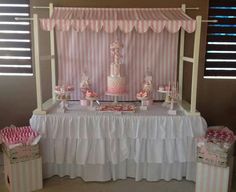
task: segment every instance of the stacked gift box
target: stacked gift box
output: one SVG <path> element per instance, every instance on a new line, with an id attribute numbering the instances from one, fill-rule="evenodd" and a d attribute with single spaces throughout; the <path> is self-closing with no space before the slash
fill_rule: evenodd
<path id="1" fill-rule="evenodd" d="M 22 127 L 18 127 L 10 126 L 12 127 L 7 127 L 1 130 L 0 133 L 0 137 L 3 144 L 3 150 L 10 160 L 12 164 L 13 163 L 21 162 L 29 160 L 38 158 L 40 157 L 39 148 L 38 142 L 40 138 L 40 136 L 37 132 L 32 130 L 31 127 L 27 126 Z"/>
<path id="2" fill-rule="evenodd" d="M 28 192 L 40 189 L 42 188 L 42 160 L 40 155 L 39 144 L 40 137 L 41 137 L 39 133 L 35 131 L 29 126 L 19 127 L 11 126 L 0 130 L 0 143 L 2 143 L 2 147 L 4 154 L 4 164 L 5 182 L 7 187 L 10 192 Z M 37 176 L 31 174 L 33 173 Z"/>
<path id="3" fill-rule="evenodd" d="M 223 167 L 227 167 L 229 163 L 229 159 L 232 158 L 235 139 L 235 135 L 234 134 L 231 130 L 226 127 L 217 127 L 215 128 L 208 128 L 207 132 L 205 136 L 205 137 L 198 138 L 197 151 L 197 161 L 200 162 L 205 163 L 216 166 Z"/>
<path id="4" fill-rule="evenodd" d="M 198 138 L 197 151 L 197 162 L 196 179 L 195 192 L 229 192 L 231 188 L 232 175 L 233 171 L 233 157 L 235 137 L 234 133 L 226 127 L 209 127 L 206 134 L 204 137 Z"/>

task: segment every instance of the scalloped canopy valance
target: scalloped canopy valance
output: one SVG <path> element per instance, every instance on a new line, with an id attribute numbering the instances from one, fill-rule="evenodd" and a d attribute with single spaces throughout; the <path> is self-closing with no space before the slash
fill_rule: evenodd
<path id="1" fill-rule="evenodd" d="M 110 33 L 114 32 L 118 29 L 125 33 L 128 33 L 135 29 L 138 33 L 145 33 L 150 29 L 157 33 L 161 32 L 165 29 L 172 33 L 178 32 L 181 28 L 190 33 L 194 32 L 196 27 L 196 21 L 184 13 L 181 8 L 77 8 L 59 7 L 55 7 L 51 18 L 46 18 L 40 19 L 41 28 L 44 30 L 49 31 L 54 28 L 60 31 L 67 31 L 71 29 L 82 33 L 85 29 L 89 29 L 96 32 L 103 30 L 106 32 Z"/>

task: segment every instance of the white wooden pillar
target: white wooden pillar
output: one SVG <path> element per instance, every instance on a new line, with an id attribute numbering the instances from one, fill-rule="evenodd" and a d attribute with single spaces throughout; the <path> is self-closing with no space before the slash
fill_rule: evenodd
<path id="1" fill-rule="evenodd" d="M 180 38 L 180 44 L 179 59 L 179 72 L 178 76 L 179 86 L 179 96 L 180 98 L 178 99 L 182 100 L 183 90 L 183 67 L 184 47 L 185 37 L 185 33 L 184 29 L 181 29 Z M 183 3 L 181 7 L 184 12 L 186 12 L 186 5 L 184 4 Z"/>
<path id="2" fill-rule="evenodd" d="M 51 60 L 51 75 L 52 91 L 52 97 L 54 101 L 56 97 L 55 94 L 54 90 L 56 85 L 56 74 L 55 57 L 55 44 L 54 33 L 54 29 L 50 31 L 50 52 L 51 58 L 50 56 Z M 49 6 L 49 17 L 51 17 L 53 13 L 53 3 L 50 3 Z"/>
<path id="3" fill-rule="evenodd" d="M 39 42 L 38 25 L 38 16 L 37 14 L 33 14 L 33 21 L 34 45 L 34 55 L 35 71 L 36 85 L 37 103 L 37 111 L 40 112 L 42 111 L 42 96 L 41 79 L 40 63 L 39 52 Z"/>
<path id="4" fill-rule="evenodd" d="M 190 113 L 194 113 L 196 112 L 196 108 L 197 90 L 198 73 L 199 61 L 200 43 L 201 30 L 202 18 L 201 16 L 197 16 L 196 19 L 196 28 L 194 40 L 194 47 L 193 60 L 192 77 L 191 95 L 191 100 Z"/>

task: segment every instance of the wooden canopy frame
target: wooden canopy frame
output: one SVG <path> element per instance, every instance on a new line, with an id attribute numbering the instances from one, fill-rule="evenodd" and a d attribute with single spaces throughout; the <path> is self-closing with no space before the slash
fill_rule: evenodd
<path id="1" fill-rule="evenodd" d="M 199 65 L 199 58 L 200 44 L 201 34 L 202 16 L 196 16 L 196 29 L 194 33 L 194 41 L 193 58 L 184 56 L 185 31 L 181 28 L 180 37 L 180 41 L 179 64 L 179 70 L 178 79 L 179 83 L 180 105 L 184 110 L 187 115 L 200 115 L 200 113 L 196 110 L 197 94 L 198 69 Z M 34 13 L 32 18 L 33 22 L 34 44 L 34 50 L 35 56 L 34 54 L 35 70 L 36 81 L 37 103 L 37 109 L 34 110 L 33 114 L 47 114 L 50 108 L 58 103 L 55 96 L 54 89 L 56 85 L 56 76 L 55 55 L 55 45 L 54 30 L 50 30 L 50 54 L 49 58 L 51 62 L 51 70 L 52 94 L 52 98 L 47 101 L 43 104 L 42 97 L 41 79 L 40 62 L 39 44 L 38 25 L 38 15 Z M 192 72 L 191 95 L 191 99 L 190 104 L 183 100 L 183 71 L 185 62 L 192 64 Z M 36 8 L 44 8 L 49 9 L 49 18 L 53 12 L 53 5 L 51 2 L 48 7 L 33 7 Z M 186 12 L 186 9 L 199 9 L 197 8 L 186 8 L 185 3 L 181 7 L 184 12 Z"/>

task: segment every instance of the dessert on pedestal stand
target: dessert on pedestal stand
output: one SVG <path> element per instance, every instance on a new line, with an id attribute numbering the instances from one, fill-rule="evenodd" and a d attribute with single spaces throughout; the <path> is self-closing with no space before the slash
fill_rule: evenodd
<path id="1" fill-rule="evenodd" d="M 157 92 L 165 95 L 165 99 L 163 105 L 164 106 L 169 106 L 169 105 L 171 102 L 171 86 L 169 81 L 169 84 L 165 86 L 159 86 L 158 90 L 157 91 Z"/>
<path id="2" fill-rule="evenodd" d="M 172 84 L 172 87 L 169 82 L 168 86 L 159 86 L 159 90 L 158 88 L 157 92 L 165 94 L 165 101 L 163 102 L 163 106 L 165 106 L 169 108 L 168 113 L 168 114 L 172 115 L 176 115 L 177 113 L 176 109 L 174 107 L 175 103 L 177 103 L 178 97 L 177 83 Z"/>
<path id="3" fill-rule="evenodd" d="M 153 98 L 153 88 L 152 77 L 151 72 L 148 66 L 145 73 L 145 75 L 143 87 L 143 91 L 145 91 L 149 94 L 148 95 L 150 101 L 150 104 L 152 104 Z"/>
<path id="4" fill-rule="evenodd" d="M 141 110 L 147 110 L 147 105 L 145 105 L 145 101 L 149 100 L 149 99 L 146 92 L 141 93 L 141 92 L 137 94 L 137 99 L 141 101 L 140 111 Z"/>
<path id="5" fill-rule="evenodd" d="M 96 102 L 98 100 L 98 96 L 95 92 L 88 90 L 87 90 L 85 98 L 86 98 L 86 101 L 87 99 L 90 103 L 90 110 L 96 110 L 96 109 L 93 104 L 95 100 Z"/>
<path id="6" fill-rule="evenodd" d="M 64 85 L 62 86 L 56 86 L 55 89 L 56 96 L 57 100 L 60 100 L 61 101 L 60 105 L 60 109 L 59 107 L 58 112 L 62 112 L 63 113 L 67 111 L 68 109 L 68 105 L 67 101 L 71 99 L 71 92 L 74 91 L 74 87 L 69 85 L 69 86 Z"/>
<path id="7" fill-rule="evenodd" d="M 125 77 L 121 75 L 121 67 L 123 66 L 121 63 L 121 56 L 122 58 L 120 51 L 122 50 L 119 50 L 123 47 L 122 44 L 118 41 L 114 41 L 110 46 L 112 57 L 113 55 L 113 61 L 110 66 L 110 76 L 107 77 L 107 90 L 105 94 L 114 98 L 114 103 L 117 103 L 118 101 L 118 97 L 121 96 L 125 95 L 126 93 Z"/>
<path id="8" fill-rule="evenodd" d="M 150 72 L 149 69 L 147 69 L 144 80 L 144 82 L 142 90 L 136 95 L 137 99 L 141 101 L 141 104 L 140 109 L 143 110 L 147 110 L 147 106 L 151 105 L 153 101 L 152 98 L 152 89 L 153 91 L 152 77 Z"/>
<path id="9" fill-rule="evenodd" d="M 168 114 L 172 115 L 176 115 L 177 113 L 176 109 L 174 108 L 174 104 L 177 103 L 178 97 L 178 93 L 177 86 L 178 86 L 176 82 L 171 88 L 170 96 L 171 100 L 170 103 L 170 107 L 168 111 Z"/>
<path id="10" fill-rule="evenodd" d="M 94 109 L 94 105 L 93 104 L 95 100 L 96 102 L 97 98 L 92 98 L 86 97 L 86 98 L 90 103 L 89 107 L 90 105 L 90 109 Z"/>
<path id="11" fill-rule="evenodd" d="M 81 97 L 80 104 L 82 106 L 88 106 L 88 104 L 89 104 L 87 99 L 85 98 L 86 96 L 86 92 L 91 89 L 90 88 L 89 78 L 84 71 L 82 74 L 82 78 L 80 84 Z"/>
<path id="12" fill-rule="evenodd" d="M 165 99 L 163 103 L 163 106 L 168 106 L 171 102 L 170 91 L 161 90 L 157 90 L 158 93 L 161 93 L 165 95 Z"/>
<path id="13" fill-rule="evenodd" d="M 176 115 L 177 113 L 177 112 L 174 108 L 174 104 L 175 102 L 173 98 L 171 98 L 170 107 L 169 111 L 168 109 L 168 114 L 172 115 Z"/>
<path id="14" fill-rule="evenodd" d="M 107 78 L 107 90 L 105 94 L 114 98 L 114 102 L 111 104 L 100 105 L 99 110 L 101 112 L 114 112 L 120 114 L 124 112 L 135 112 L 135 106 L 131 104 L 118 104 L 118 97 L 126 94 L 126 86 L 125 77 L 122 75 L 121 70 L 122 72 L 121 68 L 125 65 L 121 64 L 121 57 L 120 48 L 122 48 L 123 47 L 120 42 L 116 41 L 114 41 L 110 46 L 112 57 L 113 55 L 113 61 L 110 66 L 110 74 Z"/>
<path id="15" fill-rule="evenodd" d="M 67 101 L 68 100 L 65 99 L 61 100 L 60 107 L 58 111 L 58 112 L 62 112 L 63 113 L 67 111 L 68 110 L 67 105 Z"/>

